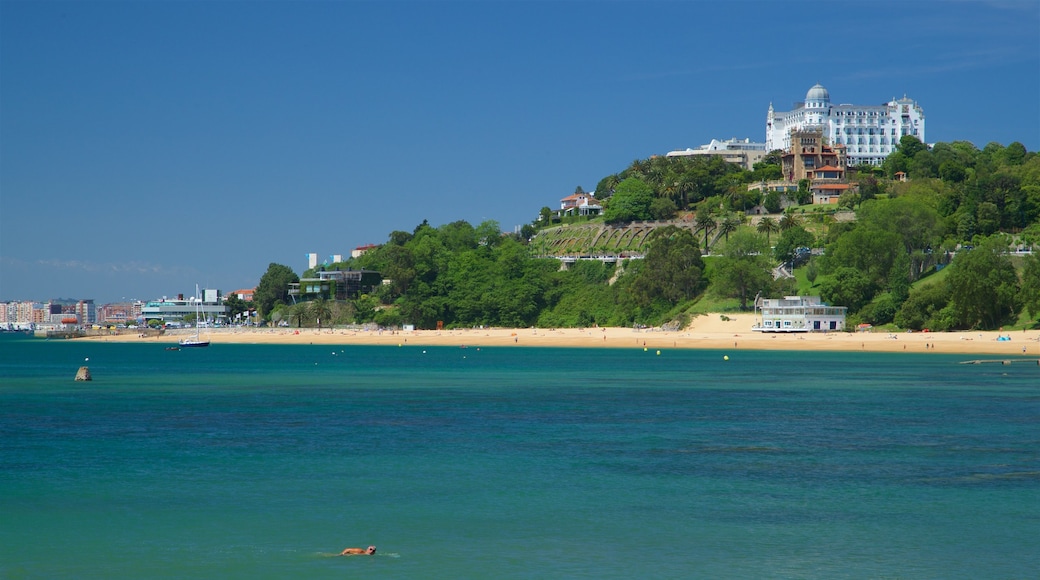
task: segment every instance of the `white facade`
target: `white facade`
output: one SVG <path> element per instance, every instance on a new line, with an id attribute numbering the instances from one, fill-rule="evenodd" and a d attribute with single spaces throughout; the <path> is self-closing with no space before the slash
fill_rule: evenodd
<path id="1" fill-rule="evenodd" d="M 787 296 L 781 299 L 758 299 L 755 305 L 755 322 L 751 330 L 758 332 L 800 332 L 839 331 L 844 330 L 847 308 L 826 305 L 818 296 Z"/>
<path id="2" fill-rule="evenodd" d="M 725 141 L 714 139 L 708 144 L 700 146 L 696 149 L 688 148 L 684 150 L 669 151 L 665 157 L 704 156 L 719 156 L 728 162 L 739 164 L 747 170 L 753 169 L 753 165 L 763 159 L 768 151 L 765 143 L 755 143 L 746 138 L 742 140 L 734 138 Z"/>
<path id="3" fill-rule="evenodd" d="M 848 166 L 865 164 L 878 165 L 894 150 L 903 136 L 910 134 L 925 144 L 925 119 L 922 108 L 914 101 L 906 97 L 875 106 L 865 106 L 845 104 L 831 105 L 829 91 L 818 83 L 808 91 L 804 103 L 796 104 L 794 111 L 776 112 L 771 103 L 767 113 L 766 136 L 766 150 L 771 151 L 779 149 L 789 151 L 791 147 L 791 131 L 822 126 L 825 137 L 830 145 L 842 145 L 846 146 Z"/>

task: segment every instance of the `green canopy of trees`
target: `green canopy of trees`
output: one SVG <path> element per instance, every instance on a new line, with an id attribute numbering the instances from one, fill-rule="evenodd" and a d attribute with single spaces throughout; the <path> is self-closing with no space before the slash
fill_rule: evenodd
<path id="1" fill-rule="evenodd" d="M 261 278 L 254 292 L 253 300 L 262 316 L 267 318 L 277 305 L 287 304 L 289 284 L 299 282 L 299 277 L 287 266 L 271 262 L 268 269 Z"/>

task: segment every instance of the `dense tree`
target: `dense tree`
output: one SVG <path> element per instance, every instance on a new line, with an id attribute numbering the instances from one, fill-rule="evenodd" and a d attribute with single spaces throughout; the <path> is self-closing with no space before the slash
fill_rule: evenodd
<path id="1" fill-rule="evenodd" d="M 959 253 L 950 266 L 951 271 L 947 279 L 950 299 L 956 322 L 960 328 L 995 329 L 1014 320 L 1019 311 L 1018 298 L 1020 291 L 1017 275 L 1006 252 L 1007 242 L 997 236 L 989 239 L 971 251 Z"/>
<path id="2" fill-rule="evenodd" d="M 628 178 L 621 182 L 612 196 L 604 211 L 604 217 L 607 223 L 616 223 L 650 219 L 650 207 L 653 200 L 653 192 L 647 184 L 636 178 Z"/>
<path id="3" fill-rule="evenodd" d="M 739 189 L 744 189 L 752 174 L 715 156 L 663 157 L 635 160 L 621 173 L 603 178 L 597 186 L 597 192 L 604 191 L 603 195 L 596 194 L 602 199 L 611 196 L 625 179 L 635 178 L 650 186 L 652 197 L 672 199 L 679 211 L 687 211 L 704 199 L 719 195 L 727 195 Z"/>
<path id="4" fill-rule="evenodd" d="M 776 260 L 783 263 L 793 262 L 796 256 L 796 252 L 798 248 L 811 248 L 816 244 L 813 235 L 801 226 L 795 226 L 782 232 L 773 250 L 773 255 Z"/>
<path id="5" fill-rule="evenodd" d="M 402 246 L 412 239 L 413 235 L 412 233 L 401 231 L 393 231 L 389 236 L 389 245 Z"/>
<path id="6" fill-rule="evenodd" d="M 1036 321 L 1040 312 L 1040 252 L 1035 252 L 1026 258 L 1022 274 L 1021 291 L 1021 302 L 1026 311 L 1033 320 Z"/>
<path id="7" fill-rule="evenodd" d="M 670 198 L 655 198 L 651 203 L 649 209 L 650 216 L 656 220 L 669 220 L 675 217 L 677 210 L 675 203 Z"/>
<path id="8" fill-rule="evenodd" d="M 861 201 L 865 201 L 875 199 L 882 191 L 880 183 L 874 175 L 869 173 L 857 175 L 857 181 L 860 198 Z"/>
<path id="9" fill-rule="evenodd" d="M 278 304 L 285 304 L 288 299 L 288 292 L 289 284 L 299 282 L 299 277 L 287 266 L 271 262 L 268 269 L 261 278 L 254 292 L 254 301 L 261 315 L 266 318 Z"/>
<path id="10" fill-rule="evenodd" d="M 871 284 L 862 286 L 866 288 L 877 288 L 884 287 L 896 256 L 904 250 L 897 234 L 864 226 L 859 226 L 839 237 L 835 242 L 827 247 L 823 262 L 825 272 L 835 272 L 842 268 L 852 268 L 867 278 Z M 872 296 L 866 296 L 864 302 L 869 301 Z"/>
<path id="11" fill-rule="evenodd" d="M 376 317 L 379 305 L 379 301 L 373 296 L 363 294 L 351 301 L 349 310 L 354 321 L 358 323 L 363 323 L 373 321 Z"/>
<path id="12" fill-rule="evenodd" d="M 735 233 L 732 239 L 726 245 L 723 255 L 716 260 L 712 285 L 713 292 L 721 296 L 740 298 L 740 308 L 747 311 L 749 299 L 754 297 L 758 292 L 768 288 L 772 280 L 770 264 L 766 255 L 768 249 L 764 240 L 754 232 L 744 229 Z"/>
<path id="13" fill-rule="evenodd" d="M 596 186 L 595 194 L 597 198 L 604 200 L 612 196 L 616 188 L 620 184 L 621 180 L 618 174 L 613 174 L 603 178 Z"/>
<path id="14" fill-rule="evenodd" d="M 821 298 L 828 303 L 839 306 L 847 306 L 850 312 L 856 312 L 866 304 L 875 294 L 877 287 L 871 278 L 856 268 L 848 267 L 839 267 L 831 277 L 821 283 Z"/>
<path id="15" fill-rule="evenodd" d="M 900 303 L 891 293 L 881 293 L 873 301 L 861 308 L 858 314 L 861 321 L 875 325 L 880 325 L 892 322 L 899 310 Z"/>
<path id="16" fill-rule="evenodd" d="M 224 296 L 224 304 L 227 310 L 227 317 L 232 320 L 240 317 L 243 313 L 247 313 L 251 310 L 252 304 L 239 298 L 237 294 L 229 294 Z"/>
<path id="17" fill-rule="evenodd" d="M 780 156 L 768 156 L 761 161 L 754 164 L 750 180 L 753 182 L 765 182 L 783 179 Z"/>
<path id="18" fill-rule="evenodd" d="M 885 230 L 898 235 L 906 253 L 911 252 L 915 249 L 924 249 L 936 244 L 944 231 L 943 225 L 936 210 L 926 201 L 917 196 L 906 196 L 888 200 L 872 200 L 863 204 L 858 214 L 859 223 L 873 229 Z"/>
<path id="19" fill-rule="evenodd" d="M 782 197 L 780 193 L 776 191 L 770 191 L 765 195 L 762 203 L 767 212 L 772 214 L 779 213 L 782 209 Z"/>
<path id="20" fill-rule="evenodd" d="M 896 148 L 896 150 L 910 159 L 914 159 L 918 153 L 927 152 L 929 148 L 916 137 L 912 135 L 904 135 L 901 138 Z"/>
<path id="21" fill-rule="evenodd" d="M 553 211 L 547 206 L 543 206 L 539 212 L 538 222 L 543 226 L 547 226 L 551 224 L 552 220 Z"/>
<path id="22" fill-rule="evenodd" d="M 929 329 L 939 331 L 949 330 L 954 326 L 948 305 L 949 299 L 945 284 L 929 284 L 915 289 L 910 294 L 908 299 L 901 306 L 893 320 L 896 325 L 902 328 L 917 330 Z"/>
<path id="23" fill-rule="evenodd" d="M 703 286 L 703 273 L 704 267 L 697 242 L 688 230 L 669 226 L 655 231 L 640 270 L 632 282 L 632 289 L 641 305 L 647 306 L 659 300 L 671 305 L 693 298 L 700 292 Z"/>

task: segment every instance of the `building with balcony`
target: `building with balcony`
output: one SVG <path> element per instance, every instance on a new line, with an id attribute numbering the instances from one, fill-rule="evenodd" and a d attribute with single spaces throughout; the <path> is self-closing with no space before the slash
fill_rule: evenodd
<path id="1" fill-rule="evenodd" d="M 763 159 L 768 151 L 765 143 L 755 143 L 746 138 L 742 140 L 734 138 L 727 140 L 718 140 L 714 139 L 706 145 L 702 145 L 695 149 L 690 148 L 668 152 L 665 157 L 681 157 L 712 156 L 719 157 L 726 161 L 740 166 L 744 169 L 749 171 L 753 169 L 753 165 Z"/>
<path id="2" fill-rule="evenodd" d="M 800 332 L 839 331 L 844 330 L 847 308 L 827 305 L 817 296 L 787 296 L 781 299 L 757 299 L 755 303 L 755 320 L 752 330 L 758 332 Z"/>
<path id="3" fill-rule="evenodd" d="M 603 207 L 592 193 L 578 192 L 561 199 L 560 215 L 571 215 L 592 216 L 602 214 Z"/>
<path id="4" fill-rule="evenodd" d="M 219 291 L 212 289 L 204 289 L 201 297 L 190 297 L 186 299 L 182 294 L 175 299 L 163 298 L 145 303 L 141 310 L 141 316 L 147 320 L 160 320 L 163 324 L 176 323 L 181 323 L 187 320 L 192 320 L 199 316 L 203 321 L 212 322 L 221 322 L 227 317 L 227 308 L 222 302 Z"/>
<path id="5" fill-rule="evenodd" d="M 303 278 L 297 283 L 289 283 L 289 295 L 295 301 L 307 301 L 322 298 L 333 300 L 343 300 L 356 299 L 359 295 L 371 293 L 382 284 L 382 277 L 379 272 L 364 270 L 332 270 L 317 272 L 318 276 L 314 278 Z"/>
<path id="6" fill-rule="evenodd" d="M 903 136 L 910 135 L 925 143 L 925 118 L 922 108 L 914 101 L 905 96 L 900 99 L 892 98 L 889 102 L 879 105 L 832 104 L 828 90 L 818 83 L 808 91 L 803 102 L 795 103 L 792 111 L 778 112 L 770 105 L 767 113 L 766 132 L 766 150 L 789 150 L 797 145 L 792 133 L 812 128 L 819 128 L 829 146 L 845 146 L 849 165 L 880 165 L 887 156 L 894 151 Z"/>

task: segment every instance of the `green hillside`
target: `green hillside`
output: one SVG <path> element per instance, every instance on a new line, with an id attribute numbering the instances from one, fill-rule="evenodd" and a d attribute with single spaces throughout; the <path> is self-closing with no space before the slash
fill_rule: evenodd
<path id="1" fill-rule="evenodd" d="M 424 222 L 411 231 L 391 231 L 388 242 L 359 257 L 329 267 L 380 271 L 384 283 L 374 292 L 339 306 L 330 319 L 328 304 L 319 303 L 322 319 L 393 326 L 408 323 L 421 328 L 487 326 L 527 327 L 681 325 L 690 315 L 709 310 L 749 310 L 756 296 L 819 295 L 825 302 L 849 308 L 848 328 L 860 322 L 897 329 L 943 330 L 1035 327 L 1040 313 L 1040 156 L 1017 143 L 978 148 L 967 142 L 939 143 L 929 148 L 909 136 L 881 167 L 850 168 L 852 186 L 834 204 L 812 205 L 807 182 L 782 195 L 757 185 L 780 175 L 775 153 L 749 172 L 716 159 L 674 159 L 659 157 L 636 161 L 619 173 L 605 177 L 597 185 L 595 199 L 605 210 L 602 216 L 561 215 L 546 207 L 516 234 L 505 235 L 494 221 L 474 226 L 462 220 L 435 227 Z M 257 288 L 263 315 L 291 307 L 286 315 L 300 325 L 319 318 L 306 303 L 288 306 L 281 284 L 264 284 Z M 618 257 L 604 260 L 582 260 L 578 257 Z"/>

